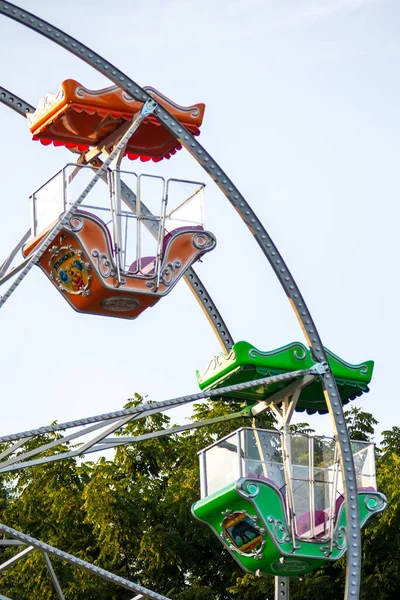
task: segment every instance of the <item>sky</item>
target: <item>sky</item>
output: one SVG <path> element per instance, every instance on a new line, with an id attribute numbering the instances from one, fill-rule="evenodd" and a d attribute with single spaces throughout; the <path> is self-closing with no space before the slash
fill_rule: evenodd
<path id="1" fill-rule="evenodd" d="M 72 0 L 66 5 L 57 2 L 20 0 L 19 5 L 56 25 L 93 49 L 143 86 L 151 85 L 182 106 L 204 101 L 206 110 L 200 141 L 234 181 L 263 222 L 282 253 L 307 302 L 325 346 L 352 364 L 373 358 L 375 369 L 370 392 L 356 403 L 379 420 L 378 433 L 400 423 L 399 397 L 396 382 L 399 329 L 398 305 L 399 137 L 400 6 L 393 0 L 161 0 L 143 2 Z M 166 297 L 134 321 L 89 316 L 75 313 L 36 267 L 0 311 L 0 395 L 3 405 L 0 435 L 119 409 L 136 392 L 156 401 L 198 391 L 195 370 L 203 370 L 221 347 L 191 293 L 183 281 Z M 183 150 L 170 160 L 153 165 L 124 160 L 123 169 L 205 182 L 206 226 L 217 236 L 217 248 L 195 267 L 226 321 L 235 341 L 246 340 L 262 350 L 270 350 L 296 340 L 305 341 L 284 293 L 256 243 L 227 200 L 196 162 Z M 67 150 L 33 143 L 26 121 L 1 104 L 1 212 L 0 263 L 29 226 L 29 195 L 72 158 Z M 88 88 L 99 89 L 112 84 L 69 53 L 3 16 L 0 20 L 1 85 L 35 105 L 46 92 L 56 92 L 62 80 L 73 77 Z M 319 434 L 333 435 L 329 416 L 310 418 L 301 413 L 295 420 L 308 420 Z M 187 420 L 189 408 L 172 414 L 174 422 Z"/>

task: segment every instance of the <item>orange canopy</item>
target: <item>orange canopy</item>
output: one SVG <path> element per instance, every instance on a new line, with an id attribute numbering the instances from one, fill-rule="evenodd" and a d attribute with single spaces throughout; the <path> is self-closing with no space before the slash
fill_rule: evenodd
<path id="1" fill-rule="evenodd" d="M 88 90 L 76 81 L 70 79 L 63 82 L 57 94 L 48 94 L 41 99 L 35 112 L 27 115 L 34 141 L 39 140 L 45 145 L 53 144 L 57 146 L 61 145 L 71 148 L 76 148 L 81 152 L 97 145 L 141 109 L 143 103 L 134 99 L 118 87 L 114 86 L 96 91 Z M 181 148 L 180 144 L 158 120 L 154 115 L 149 115 L 128 142 L 125 154 L 132 160 L 139 158 L 143 161 L 158 161 L 164 158 L 168 158 Z M 194 135 L 199 135 L 205 108 L 205 104 L 198 104 L 188 107 L 180 107 L 151 87 L 146 87 L 147 93 L 163 106 Z"/>

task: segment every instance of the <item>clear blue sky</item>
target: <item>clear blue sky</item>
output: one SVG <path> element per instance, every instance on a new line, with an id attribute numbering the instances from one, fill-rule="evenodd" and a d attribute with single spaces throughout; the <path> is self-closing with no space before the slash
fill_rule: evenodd
<path id="1" fill-rule="evenodd" d="M 325 345 L 350 363 L 372 358 L 377 362 L 370 393 L 360 403 L 380 421 L 380 431 L 400 423 L 396 380 L 399 332 L 398 299 L 399 127 L 400 7 L 395 0 L 155 0 L 148 2 L 73 0 L 67 3 L 25 0 L 18 4 L 52 22 L 100 53 L 142 85 L 152 85 L 181 105 L 204 101 L 207 105 L 201 140 L 247 198 L 280 248 L 308 303 Z M 37 268 L 33 270 L 1 312 L 0 393 L 3 404 L 1 434 L 120 408 L 135 391 L 157 400 L 197 391 L 195 369 L 204 367 L 220 347 L 185 283 L 134 322 L 80 315 L 71 310 Z M 295 340 L 305 341 L 284 294 L 258 248 L 224 197 L 188 155 L 182 151 L 169 161 L 150 168 L 156 174 L 206 181 L 206 225 L 217 235 L 218 247 L 197 269 L 224 316 L 235 340 L 245 339 L 265 351 Z M 32 142 L 26 121 L 0 105 L 2 130 L 0 191 L 2 204 L 0 260 L 29 226 L 28 195 L 71 158 L 66 150 Z M 2 16 L 0 20 L 1 84 L 33 104 L 48 91 L 57 91 L 60 81 L 72 77 L 93 90 L 109 85 L 106 80 L 63 50 Z M 328 435 L 332 432 L 328 417 L 311 420 L 315 429 Z M 126 160 L 123 168 L 146 171 L 148 166 Z"/>

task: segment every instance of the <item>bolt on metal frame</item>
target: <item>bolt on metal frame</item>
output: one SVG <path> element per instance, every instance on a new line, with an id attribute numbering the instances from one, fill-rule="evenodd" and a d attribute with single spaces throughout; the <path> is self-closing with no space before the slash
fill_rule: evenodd
<path id="1" fill-rule="evenodd" d="M 309 347 L 315 360 L 321 363 L 327 363 L 327 357 L 319 334 L 302 295 L 283 258 L 262 224 L 248 203 L 233 183 L 213 158 L 190 133 L 164 108 L 156 102 L 155 114 L 159 120 L 192 155 L 210 176 L 222 191 L 248 228 L 275 272 L 301 325 Z M 331 417 L 343 476 L 345 505 L 348 522 L 346 537 L 348 549 L 344 600 L 353 600 L 359 597 L 361 574 L 361 543 L 360 520 L 356 502 L 357 494 L 354 463 L 342 405 L 336 383 L 329 368 L 322 378 L 322 384 L 329 413 Z M 0 13 L 35 31 L 64 48 L 97 70 L 137 100 L 145 102 L 152 98 L 135 82 L 113 65 L 89 48 L 53 25 L 11 3 L 0 0 Z"/>
<path id="2" fill-rule="evenodd" d="M 278 576 L 276 577 L 275 578 L 275 600 L 282 600 L 289 599 L 289 577 L 282 576 Z"/>

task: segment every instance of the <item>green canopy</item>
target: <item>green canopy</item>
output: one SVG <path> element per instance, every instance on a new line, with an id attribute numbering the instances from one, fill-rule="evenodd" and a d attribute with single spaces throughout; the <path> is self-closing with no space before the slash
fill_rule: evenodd
<path id="1" fill-rule="evenodd" d="M 203 391 L 239 383 L 247 382 L 274 375 L 311 368 L 315 363 L 311 356 L 310 350 L 300 342 L 295 342 L 271 351 L 264 352 L 259 350 L 247 342 L 242 341 L 235 343 L 230 354 L 220 353 L 212 359 L 204 373 L 197 372 L 198 384 Z M 355 365 L 348 363 L 325 348 L 330 367 L 337 384 L 343 405 L 370 390 L 367 386 L 371 380 L 374 365 L 373 361 L 368 361 Z M 316 412 L 325 414 L 328 410 L 320 381 L 317 379 L 302 390 L 296 408 L 299 412 L 306 410 L 309 415 Z M 243 399 L 250 402 L 266 400 L 273 394 L 287 385 L 287 380 L 266 387 L 264 385 L 225 395 L 227 397 Z"/>

